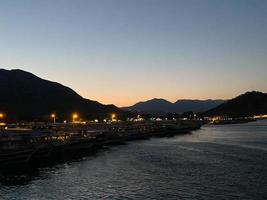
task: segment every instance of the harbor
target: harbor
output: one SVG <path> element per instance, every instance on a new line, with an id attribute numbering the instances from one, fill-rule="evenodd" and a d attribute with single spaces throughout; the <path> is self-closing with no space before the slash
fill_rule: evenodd
<path id="1" fill-rule="evenodd" d="M 152 137 L 170 137 L 176 135 L 190 133 L 191 131 L 199 129 L 202 125 L 197 121 L 159 121 L 155 122 L 147 121 L 141 121 L 139 122 L 125 122 L 103 123 L 77 124 L 79 123 L 59 124 L 43 124 L 38 126 L 31 124 L 25 124 L 22 126 L 5 126 L 0 129 L 0 164 L 1 168 L 12 167 L 17 167 L 34 164 L 50 162 L 51 160 L 73 155 L 78 155 L 84 152 L 89 152 L 109 145 L 124 144 L 133 140 L 148 139 Z"/>
<path id="2" fill-rule="evenodd" d="M 125 145 L 113 145 L 99 149 L 95 152 L 65 161 L 59 161 L 44 166 L 27 168 L 22 170 L 18 169 L 10 171 L 0 171 L 0 197 L 5 200 L 16 199 L 64 199 L 103 199 L 102 197 L 109 199 L 178 199 L 183 195 L 185 200 L 198 199 L 212 199 L 216 198 L 220 200 L 251 199 L 266 200 L 267 164 L 266 142 L 267 120 L 260 120 L 246 124 L 241 124 L 217 126 L 203 125 L 201 129 L 188 134 L 178 135 L 174 137 L 157 137 L 149 139 L 129 142 Z"/>

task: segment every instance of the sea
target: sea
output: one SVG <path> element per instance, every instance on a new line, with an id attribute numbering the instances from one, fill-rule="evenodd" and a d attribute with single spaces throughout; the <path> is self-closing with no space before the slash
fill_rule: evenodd
<path id="1" fill-rule="evenodd" d="M 89 155 L 41 167 L 31 168 L 25 171 L 12 173 L 0 172 L 0 200 L 73 200 L 100 199 L 118 200 L 131 199 L 151 199 L 198 200 L 267 200 L 267 120 L 261 120 L 245 124 L 221 125 L 205 125 L 200 130 L 194 131 L 190 134 L 180 135 L 174 137 L 158 138 L 129 142 L 123 145 L 109 146 L 99 150 Z"/>

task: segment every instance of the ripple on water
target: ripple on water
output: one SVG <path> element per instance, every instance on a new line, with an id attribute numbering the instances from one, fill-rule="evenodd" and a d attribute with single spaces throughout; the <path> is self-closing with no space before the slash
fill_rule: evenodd
<path id="1" fill-rule="evenodd" d="M 231 125 L 211 127 L 206 126 L 190 135 L 179 136 L 171 138 L 163 138 L 132 142 L 126 145 L 110 147 L 95 154 L 81 159 L 42 168 L 34 169 L 14 175 L 0 174 L 0 199 L 16 200 L 47 199 L 143 199 L 203 199 L 207 200 L 212 199 L 252 199 L 263 200 L 267 199 L 267 126 L 262 123 L 239 125 Z"/>

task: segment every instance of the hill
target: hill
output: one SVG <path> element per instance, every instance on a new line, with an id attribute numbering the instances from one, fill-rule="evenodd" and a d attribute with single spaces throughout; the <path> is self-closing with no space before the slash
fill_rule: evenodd
<path id="1" fill-rule="evenodd" d="M 132 106 L 122 108 L 122 109 L 133 112 L 142 113 L 158 114 L 175 113 L 181 113 L 189 111 L 196 112 L 203 112 L 215 107 L 224 102 L 224 100 L 188 100 L 190 99 L 179 100 L 174 103 L 172 103 L 164 99 L 159 99 L 155 98 L 144 102 L 140 102 Z"/>
<path id="2" fill-rule="evenodd" d="M 250 116 L 260 114 L 266 114 L 267 112 L 267 93 L 258 92 L 256 91 L 251 91 L 253 92 L 248 92 L 230 100 L 204 113 L 205 116 L 214 116 L 216 115 L 234 117 L 239 117 Z"/>
<path id="3" fill-rule="evenodd" d="M 164 99 L 155 98 L 144 102 L 142 102 L 136 103 L 135 105 L 128 107 L 126 107 L 122 108 L 122 109 L 127 111 L 141 113 L 158 114 L 162 114 L 166 113 L 171 112 L 173 108 L 173 104 L 170 102 Z"/>
<path id="4" fill-rule="evenodd" d="M 210 100 L 212 99 L 204 100 L 194 100 L 186 99 L 184 100 L 179 100 L 174 104 L 175 106 L 175 111 L 178 112 L 185 112 L 189 111 L 196 112 L 203 112 L 215 107 L 225 102 L 225 100 Z"/>
<path id="5" fill-rule="evenodd" d="M 112 112 L 120 112 L 122 111 L 113 105 L 104 105 L 94 101 L 83 98 L 71 89 L 58 83 L 42 79 L 28 72 L 20 70 L 10 70 L 0 69 L 0 89 L 1 93 L 0 98 L 0 111 L 7 114 L 8 119 L 17 120 L 38 120 L 47 119 L 52 112 L 56 112 L 58 116 L 69 119 L 71 113 L 77 112 L 82 116 L 80 117 L 89 118 L 107 115 Z"/>

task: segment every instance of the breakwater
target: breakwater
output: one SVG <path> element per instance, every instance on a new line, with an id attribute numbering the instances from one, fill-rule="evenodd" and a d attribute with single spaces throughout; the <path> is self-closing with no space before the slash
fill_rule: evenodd
<path id="1" fill-rule="evenodd" d="M 108 145 L 122 144 L 132 140 L 147 139 L 151 137 L 167 137 L 180 134 L 188 133 L 193 130 L 199 129 L 201 125 L 195 121 L 163 121 L 159 122 L 120 122 L 108 124 L 104 123 L 88 124 L 48 124 L 42 127 L 31 126 L 17 127 L 10 128 L 6 127 L 0 131 L 0 167 L 26 165 L 33 163 L 47 162 L 54 158 L 60 158 L 67 155 L 78 154 L 82 152 L 89 151 Z"/>

